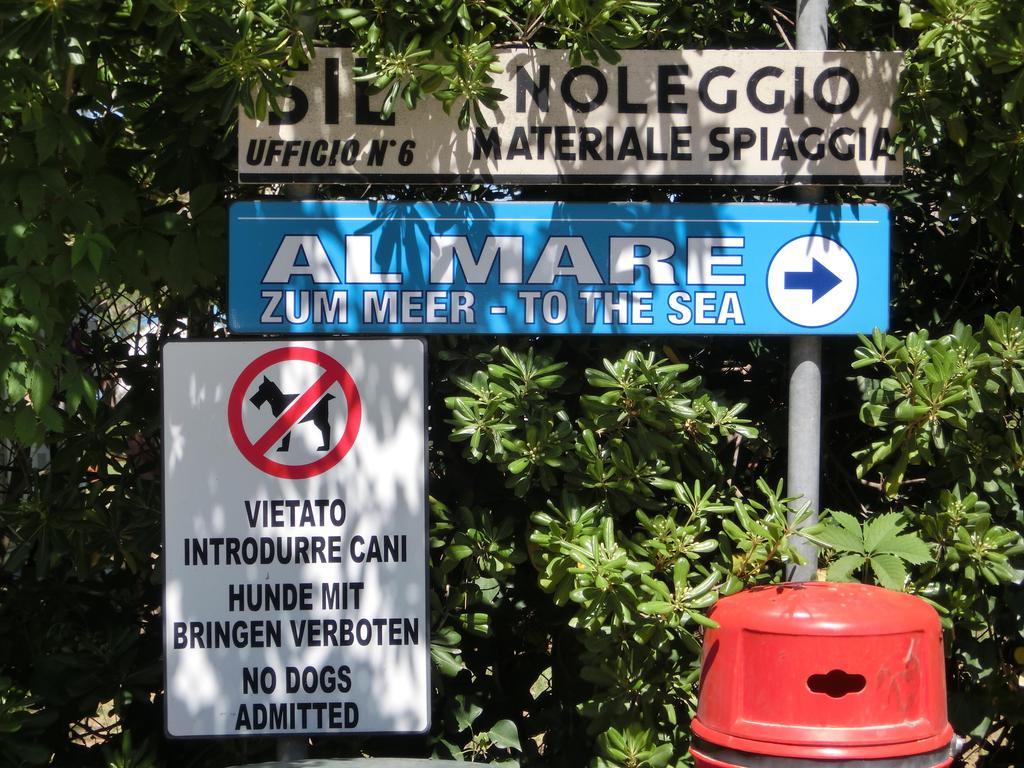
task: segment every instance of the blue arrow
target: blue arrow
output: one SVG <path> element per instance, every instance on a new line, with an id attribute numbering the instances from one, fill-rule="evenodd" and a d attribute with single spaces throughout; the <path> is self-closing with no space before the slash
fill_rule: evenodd
<path id="1" fill-rule="evenodd" d="M 812 303 L 817 301 L 841 283 L 841 279 L 816 259 L 812 258 L 812 269 L 808 272 L 786 272 L 784 276 L 784 288 L 788 290 L 795 290 L 808 289 L 812 291 Z"/>

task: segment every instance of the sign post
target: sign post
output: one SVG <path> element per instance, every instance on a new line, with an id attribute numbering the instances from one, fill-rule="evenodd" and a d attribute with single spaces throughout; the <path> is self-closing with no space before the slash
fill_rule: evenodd
<path id="1" fill-rule="evenodd" d="M 822 377 L 821 373 L 822 339 L 818 336 L 793 337 L 790 342 L 788 412 L 788 452 L 786 492 L 794 498 L 788 518 L 790 525 L 808 526 L 817 523 L 820 504 L 821 457 L 822 447 Z M 828 47 L 828 0 L 796 0 L 796 40 L 799 49 L 824 50 Z M 815 544 L 800 536 L 795 536 L 792 544 L 805 563 L 787 565 L 785 576 L 788 581 L 814 581 L 817 574 L 818 551 Z M 799 198 L 806 203 L 814 204 L 822 199 L 821 189 L 806 187 L 797 190 Z"/>
<path id="2" fill-rule="evenodd" d="M 163 351 L 166 597 L 164 601 L 168 733 L 180 737 L 368 733 L 422 733 L 429 727 L 429 624 L 426 595 L 426 505 L 425 346 L 421 339 L 171 342 Z"/>

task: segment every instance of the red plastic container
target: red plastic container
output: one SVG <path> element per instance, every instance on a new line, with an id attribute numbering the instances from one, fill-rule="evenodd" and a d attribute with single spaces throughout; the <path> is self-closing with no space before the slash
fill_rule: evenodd
<path id="1" fill-rule="evenodd" d="M 752 589 L 720 600 L 710 614 L 720 626 L 705 633 L 697 715 L 692 724 L 696 766 L 720 768 L 807 765 L 806 761 L 842 765 L 843 761 L 870 761 L 869 765 L 932 768 L 951 765 L 955 738 L 947 717 L 942 637 L 937 614 L 927 603 L 913 596 L 866 585 L 810 582 Z"/>

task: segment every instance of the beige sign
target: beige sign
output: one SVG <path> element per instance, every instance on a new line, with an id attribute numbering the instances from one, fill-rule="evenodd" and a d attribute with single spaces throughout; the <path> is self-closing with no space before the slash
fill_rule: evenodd
<path id="1" fill-rule="evenodd" d="M 486 125 L 474 124 L 463 131 L 431 96 L 410 111 L 400 100 L 393 115 L 380 118 L 381 95 L 373 96 L 355 78 L 356 57 L 351 49 L 318 49 L 307 71 L 297 72 L 280 112 L 261 122 L 240 115 L 238 158 L 240 181 L 254 183 L 364 180 L 415 182 L 774 184 L 787 182 L 897 184 L 902 173 L 902 151 L 894 144 L 897 129 L 892 110 L 903 55 L 883 52 L 720 50 L 696 51 L 623 51 L 620 63 L 571 66 L 566 51 L 515 49 L 499 52 L 495 86 L 506 96 L 494 110 L 483 109 Z"/>

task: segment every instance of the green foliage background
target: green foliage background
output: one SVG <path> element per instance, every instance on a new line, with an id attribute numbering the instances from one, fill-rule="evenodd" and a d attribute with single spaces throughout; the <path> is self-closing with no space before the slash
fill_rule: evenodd
<path id="1" fill-rule="evenodd" d="M 620 0 L 359 0 L 346 7 L 301 0 L 1 0 L 0 5 L 0 567 L 0 765 L 219 766 L 271 757 L 271 741 L 167 743 L 162 732 L 158 345 L 170 336 L 223 336 L 227 204 L 274 191 L 237 187 L 234 165 L 236 107 L 263 114 L 280 91 L 284 74 L 320 43 L 355 46 L 369 58 L 367 73 L 389 102 L 438 98 L 464 123 L 473 119 L 473 103 L 490 100 L 488 69 L 495 46 L 517 44 L 569 48 L 576 57 L 613 59 L 620 48 L 778 48 L 792 43 L 792 5 L 760 0 L 672 3 Z M 721 594 L 777 579 L 789 558 L 784 498 L 786 344 L 781 339 L 709 340 L 693 337 L 636 341 L 441 339 L 431 340 L 432 639 L 435 727 L 425 739 L 315 740 L 314 755 L 407 754 L 552 765 L 650 767 L 685 764 L 700 635 L 707 609 Z M 933 600 L 948 629 L 951 717 L 987 766 L 1013 765 L 1022 744 L 1022 521 L 1024 325 L 1020 312 L 1024 210 L 1024 2 L 1020 0 L 832 0 L 833 47 L 907 51 L 900 104 L 908 170 L 903 188 L 829 190 L 830 201 L 881 200 L 894 209 L 893 334 L 827 342 L 824 503 L 837 511 L 811 534 L 823 545 L 830 578 L 874 581 Z M 374 187 L 331 185 L 317 194 L 345 198 L 670 200 L 787 199 L 788 191 L 759 189 Z"/>

